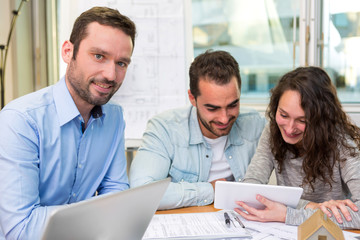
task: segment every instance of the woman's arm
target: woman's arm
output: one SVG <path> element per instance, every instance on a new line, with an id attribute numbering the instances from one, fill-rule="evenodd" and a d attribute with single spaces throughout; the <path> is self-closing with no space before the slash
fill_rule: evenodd
<path id="1" fill-rule="evenodd" d="M 286 224 L 299 225 L 314 213 L 317 209 L 321 209 L 325 214 L 342 228 L 345 229 L 360 229 L 360 214 L 359 210 L 360 206 L 360 162 L 359 153 L 354 156 L 350 156 L 345 150 L 341 154 L 341 159 L 347 159 L 343 161 L 337 166 L 340 171 L 340 178 L 342 182 L 343 189 L 338 191 L 343 191 L 348 190 L 351 199 L 347 199 L 335 200 L 331 199 L 320 203 L 309 202 L 304 208 L 296 209 L 287 208 Z"/>
<path id="2" fill-rule="evenodd" d="M 312 214 L 318 210 L 309 208 L 305 209 L 294 209 L 286 206 L 280 203 L 269 200 L 262 196 L 258 195 L 257 200 L 266 206 L 264 210 L 259 210 L 249 206 L 242 202 L 236 202 L 242 209 L 238 208 L 234 210 L 246 219 L 251 221 L 270 222 L 284 222 L 289 225 L 300 225 L 312 215 Z M 351 221 L 342 221 L 342 223 L 338 223 L 333 213 L 330 218 L 333 222 L 338 224 L 340 228 L 345 229 L 360 229 L 360 214 L 346 206 L 351 218 Z M 343 219 L 345 218 L 340 210 L 340 214 Z M 360 206 L 355 204 L 357 208 Z M 243 208 L 246 212 L 242 210 Z"/>
<path id="3" fill-rule="evenodd" d="M 271 174 L 274 168 L 273 160 L 273 156 L 269 147 L 269 142 L 270 130 L 268 124 L 264 129 L 262 134 L 259 140 L 258 146 L 254 155 L 249 165 L 244 178 L 243 182 L 252 183 L 263 184 L 267 184 L 269 180 Z"/>
<path id="4" fill-rule="evenodd" d="M 318 209 L 313 209 L 309 208 L 305 209 L 297 209 L 289 208 L 288 206 L 287 211 L 285 223 L 291 225 L 299 225 L 311 216 Z M 350 207 L 346 207 L 350 215 L 351 219 L 351 221 L 349 221 L 343 220 L 342 223 L 339 223 L 333 214 L 330 218 L 333 222 L 337 224 L 340 228 L 345 229 L 360 229 L 360 215 L 358 211 L 353 211 Z M 341 215 L 342 219 L 346 219 L 340 210 L 339 213 Z M 359 204 L 355 204 L 358 208 L 359 208 Z"/>

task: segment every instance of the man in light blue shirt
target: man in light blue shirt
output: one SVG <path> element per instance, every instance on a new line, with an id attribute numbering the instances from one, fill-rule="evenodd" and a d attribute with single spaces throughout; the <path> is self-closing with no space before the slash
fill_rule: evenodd
<path id="1" fill-rule="evenodd" d="M 65 77 L 56 84 L 12 101 L 0 113 L 0 239 L 39 239 L 50 212 L 55 208 L 90 198 L 96 194 L 104 194 L 124 190 L 129 188 L 126 172 L 126 162 L 124 150 L 124 130 L 125 126 L 121 107 L 112 103 L 107 103 L 123 82 L 132 55 L 136 30 L 134 23 L 127 17 L 110 8 L 96 7 L 85 12 L 76 20 L 69 40 L 63 44 L 61 52 L 63 60 L 68 64 Z"/>
<path id="2" fill-rule="evenodd" d="M 239 110 L 240 100 L 241 81 L 238 63 L 229 53 L 222 51 L 208 51 L 196 57 L 191 65 L 189 73 L 190 77 L 190 89 L 188 93 L 192 106 L 168 111 L 160 114 L 149 120 L 146 131 L 143 136 L 143 141 L 132 163 L 129 176 L 131 188 L 171 176 L 172 180 L 160 204 L 159 209 L 169 209 L 190 206 L 200 206 L 210 204 L 214 201 L 214 186 L 216 181 L 223 180 L 240 181 L 244 176 L 248 165 L 256 149 L 258 141 L 265 124 L 265 118 L 260 116 L 255 110 Z"/>

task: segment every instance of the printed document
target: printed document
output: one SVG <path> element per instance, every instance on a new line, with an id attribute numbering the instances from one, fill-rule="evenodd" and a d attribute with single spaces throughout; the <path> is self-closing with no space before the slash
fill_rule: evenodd
<path id="1" fill-rule="evenodd" d="M 154 215 L 150 224 L 147 229 L 143 238 L 144 240 L 165 239 L 234 239 L 271 240 L 297 240 L 297 226 L 291 226 L 283 223 L 273 222 L 262 223 L 260 222 L 246 220 L 235 212 L 231 210 L 226 211 L 222 210 L 217 212 L 195 213 L 173 214 L 160 214 Z M 359 234 L 343 231 L 346 240 L 356 240 L 360 239 L 360 235 Z M 225 224 L 224 212 L 227 212 L 231 219 L 231 223 L 229 227 Z M 237 216 L 245 227 L 243 229 L 233 216 Z"/>
<path id="2" fill-rule="evenodd" d="M 154 216 L 143 238 L 148 240 L 153 239 L 212 239 L 237 238 L 241 237 L 250 238 L 250 233 L 245 229 L 237 225 L 232 221 L 229 227 L 225 224 L 224 211 L 219 212 L 197 213 L 171 214 L 159 214 Z"/>

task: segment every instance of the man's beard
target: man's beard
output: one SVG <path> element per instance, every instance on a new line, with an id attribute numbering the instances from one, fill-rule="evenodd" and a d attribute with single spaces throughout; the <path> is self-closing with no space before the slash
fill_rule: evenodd
<path id="1" fill-rule="evenodd" d="M 75 75 L 76 68 L 74 60 L 73 59 L 69 66 L 69 71 L 67 75 L 68 82 L 69 82 L 73 89 L 77 94 L 82 99 L 92 105 L 101 105 L 105 104 L 109 101 L 116 91 L 118 88 L 116 89 L 115 85 L 115 83 L 114 82 L 103 79 L 101 81 L 94 78 L 90 79 L 90 81 L 86 83 L 86 81 L 82 81 L 82 73 L 79 77 Z M 101 97 L 97 97 L 92 95 L 90 91 L 90 85 L 95 82 L 102 83 L 103 83 L 107 85 L 111 85 L 112 87 L 115 91 L 105 94 L 99 93 Z"/>
<path id="2" fill-rule="evenodd" d="M 216 129 L 211 127 L 211 123 L 214 121 L 210 121 L 209 124 L 202 118 L 197 108 L 197 114 L 198 118 L 203 126 L 209 131 L 216 136 L 219 137 L 223 136 L 228 135 L 231 130 L 232 126 L 234 122 L 231 123 L 226 130 L 222 131 L 221 130 L 217 131 L 216 130 Z M 231 117 L 228 122 L 232 122 L 235 117 Z M 222 132 L 219 132 L 220 131 Z"/>

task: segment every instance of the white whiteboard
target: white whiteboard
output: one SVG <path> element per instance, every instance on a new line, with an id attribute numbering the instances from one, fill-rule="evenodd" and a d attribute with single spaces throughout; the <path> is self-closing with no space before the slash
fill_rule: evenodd
<path id="1" fill-rule="evenodd" d="M 156 114 L 168 109 L 183 106 L 189 103 L 187 95 L 188 83 L 188 69 L 193 57 L 193 53 L 191 29 L 191 0 L 185 0 L 71 0 L 60 0 L 58 4 L 58 26 L 59 48 L 65 40 L 69 39 L 73 23 L 82 12 L 94 6 L 105 6 L 117 9 L 123 14 L 131 18 L 137 26 L 137 35 L 132 59 L 124 83 L 112 99 L 120 104 L 124 109 L 124 115 L 126 123 L 125 139 L 140 139 L 145 129 L 147 120 Z M 64 76 L 66 69 L 66 64 L 59 58 L 60 77 Z"/>

